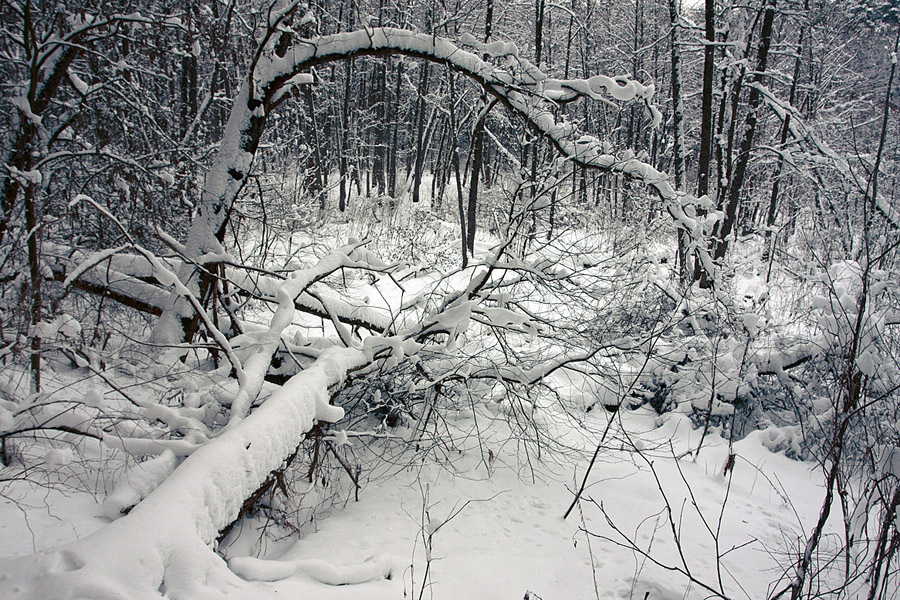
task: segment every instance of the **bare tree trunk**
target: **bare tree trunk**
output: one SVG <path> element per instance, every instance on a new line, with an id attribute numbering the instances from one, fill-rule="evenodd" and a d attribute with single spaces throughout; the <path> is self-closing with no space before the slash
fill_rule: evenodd
<path id="1" fill-rule="evenodd" d="M 319 131 L 312 89 L 308 86 L 303 88 L 303 94 L 305 98 L 311 122 L 311 133 L 313 148 L 313 155 L 314 163 L 312 177 L 312 184 L 309 189 L 311 196 L 319 196 L 319 203 L 320 211 L 324 212 L 325 208 L 325 194 L 327 173 L 322 156 L 319 135 Z"/>
<path id="2" fill-rule="evenodd" d="M 697 179 L 697 196 L 701 197 L 709 193 L 709 173 L 712 154 L 713 136 L 713 94 L 715 71 L 714 57 L 716 36 L 715 25 L 715 0 L 705 0 L 705 38 L 701 108 L 701 129 Z M 695 261 L 694 268 L 694 280 L 700 280 L 702 287 L 707 284 L 699 261 Z M 698 209 L 698 214 L 702 216 L 705 212 Z"/>
<path id="3" fill-rule="evenodd" d="M 723 72 L 722 85 L 722 98 L 720 106 L 720 120 L 717 127 L 716 136 L 721 140 L 717 145 L 717 154 L 718 164 L 717 173 L 718 191 L 716 195 L 718 206 L 721 209 L 728 194 L 728 187 L 733 177 L 734 165 L 734 150 L 743 86 L 753 46 L 753 34 L 760 17 L 764 10 L 758 11 L 744 43 L 743 62 L 738 65 L 739 74 L 732 83 L 730 93 L 726 93 L 727 73 Z M 730 117 L 728 121 L 728 133 L 724 135 L 727 110 L 730 101 Z"/>
<path id="4" fill-rule="evenodd" d="M 465 269 L 468 264 L 467 237 L 466 217 L 464 204 L 458 152 L 458 142 L 456 138 L 456 133 L 458 130 L 455 106 L 456 102 L 455 93 L 455 77 L 452 73 L 450 76 L 450 126 L 451 130 L 450 139 L 451 150 L 450 153 L 450 159 L 455 176 L 456 182 L 461 239 L 461 248 L 462 268 Z"/>
<path id="5" fill-rule="evenodd" d="M 414 170 L 414 181 L 412 202 L 418 203 L 420 199 L 420 188 L 425 154 L 427 149 L 424 140 L 425 119 L 424 115 L 425 111 L 425 105 L 424 98 L 428 92 L 429 63 L 425 63 L 421 65 L 422 70 L 419 88 L 419 98 L 417 111 L 418 121 L 416 125 L 417 135 L 416 156 Z"/>
<path id="6" fill-rule="evenodd" d="M 891 67 L 885 97 L 882 119 L 882 123 L 878 148 L 870 179 L 866 192 L 872 204 L 873 208 L 879 209 L 878 198 L 878 176 L 885 146 L 891 102 L 892 89 L 897 67 L 897 53 L 900 48 L 900 26 L 898 29 L 892 54 Z"/>
<path id="7" fill-rule="evenodd" d="M 350 134 L 349 117 L 349 108 L 351 88 L 350 84 L 351 80 L 353 63 L 353 59 L 348 59 L 345 64 L 345 83 L 341 117 L 342 119 L 342 126 L 341 130 L 342 134 L 339 163 L 340 175 L 339 204 L 339 212 L 345 212 L 347 205 L 347 188 L 349 187 L 347 158 L 348 148 L 348 139 Z"/>
<path id="8" fill-rule="evenodd" d="M 467 211 L 467 229 L 465 237 L 465 245 L 469 252 L 474 252 L 474 243 L 476 228 L 478 193 L 479 180 L 482 168 L 483 152 L 484 124 L 487 114 L 477 121 L 473 132 L 472 153 L 472 167 L 470 181 Z M 493 0 L 487 0 L 485 19 L 485 32 L 484 41 L 488 43 L 492 31 L 493 9 Z M 483 93 L 481 97 L 481 106 L 487 106 L 487 96 Z"/>
<path id="9" fill-rule="evenodd" d="M 701 107 L 701 133 L 697 180 L 697 195 L 702 196 L 708 194 L 709 188 L 709 173 L 712 154 L 713 134 L 713 94 L 715 71 L 714 57 L 716 36 L 715 27 L 715 0 L 705 0 L 705 38 L 703 76 Z"/>
<path id="10" fill-rule="evenodd" d="M 474 244 L 476 229 L 478 194 L 479 185 L 483 156 L 483 119 L 479 119 L 476 125 L 476 130 L 473 137 L 472 169 L 469 182 L 469 190 L 467 208 L 467 221 L 466 246 L 469 252 L 474 252 Z"/>
<path id="11" fill-rule="evenodd" d="M 24 193 L 25 223 L 28 234 L 27 245 L 30 277 L 29 286 L 30 318 L 31 323 L 30 340 L 30 356 L 31 388 L 33 392 L 41 392 L 41 351 L 42 341 L 37 329 L 42 319 L 42 302 L 41 291 L 42 277 L 40 263 L 40 249 L 39 238 L 41 234 L 40 215 L 40 209 L 37 203 L 37 186 L 31 184 L 26 186 Z"/>
<path id="12" fill-rule="evenodd" d="M 728 203 L 725 208 L 725 215 L 717 228 L 714 254 L 714 258 L 719 259 L 723 258 L 727 250 L 729 237 L 736 221 L 737 211 L 758 121 L 758 113 L 761 94 L 757 86 L 752 86 L 750 90 L 745 128 L 745 133 L 735 167 L 734 176 L 729 187 Z M 758 49 L 756 70 L 753 76 L 753 82 L 757 84 L 761 83 L 767 67 L 768 54 L 771 42 L 776 0 L 767 0 L 761 33 L 760 44 Z"/>
<path id="13" fill-rule="evenodd" d="M 536 0 L 535 7 L 535 64 L 539 69 L 542 57 L 543 41 L 543 33 L 545 9 L 545 4 L 544 0 Z M 539 139 L 535 137 L 530 143 L 531 147 L 530 198 L 533 203 L 535 199 L 537 190 L 537 173 L 539 158 Z M 524 243 L 522 255 L 524 257 L 530 243 L 534 239 L 537 225 L 537 214 L 532 210 L 527 236 Z"/>
<path id="14" fill-rule="evenodd" d="M 870 564 L 872 565 L 869 576 L 870 586 L 867 600 L 872 600 L 885 597 L 883 589 L 879 595 L 879 589 L 882 585 L 886 586 L 890 577 L 890 572 L 885 573 L 882 580 L 882 570 L 889 569 L 892 556 L 897 551 L 897 528 L 893 523 L 900 508 L 900 487 L 896 483 L 890 501 L 885 502 L 883 516 L 879 531 L 875 552 Z M 890 539 L 892 530 L 894 531 L 893 539 Z"/>
<path id="15" fill-rule="evenodd" d="M 669 0 L 668 4 L 671 27 L 671 70 L 674 141 L 674 174 L 676 187 L 682 191 L 685 187 L 685 155 L 684 110 L 681 88 L 682 83 L 681 62 L 681 56 L 678 33 L 679 29 L 678 0 Z"/>
<path id="16" fill-rule="evenodd" d="M 677 0 L 669 0 L 668 4 L 671 27 L 671 71 L 674 139 L 674 172 L 676 189 L 684 190 L 686 185 L 685 174 L 685 158 L 684 109 L 681 88 L 681 54 L 679 46 L 679 20 Z M 677 235 L 677 258 L 682 279 L 685 280 L 693 272 L 687 252 L 686 232 L 678 228 Z"/>
<path id="17" fill-rule="evenodd" d="M 388 173 L 388 194 L 394 199 L 397 195 L 397 155 L 399 150 L 398 141 L 400 125 L 400 120 L 398 115 L 401 93 L 401 83 L 403 76 L 404 68 L 404 63 L 400 62 L 397 67 L 395 93 L 387 100 L 388 116 L 386 120 L 391 131 L 390 144 L 385 150 Z"/>
<path id="18" fill-rule="evenodd" d="M 446 181 L 448 178 L 449 168 L 446 164 L 445 153 L 446 153 L 445 146 L 448 140 L 448 135 L 449 127 L 447 119 L 441 118 L 437 126 L 440 127 L 441 133 L 437 147 L 437 152 L 434 156 L 431 166 L 432 178 L 432 211 L 440 215 Z"/>
<path id="19" fill-rule="evenodd" d="M 59 59 L 54 63 L 48 76 L 43 81 L 31 80 L 27 96 L 32 114 L 40 117 L 49 105 L 67 74 L 69 66 L 82 51 L 82 47 L 72 44 L 66 48 Z M 16 136 L 6 163 L 22 172 L 30 170 L 32 162 L 32 146 L 38 134 L 38 128 L 32 120 L 20 114 L 20 129 Z M 16 201 L 22 189 L 21 181 L 7 170 L 8 174 L 4 177 L 0 199 L 0 245 L 4 240 L 5 234 L 16 210 Z M 27 3 L 25 9 L 25 29 L 31 28 L 30 3 Z"/>
<path id="20" fill-rule="evenodd" d="M 636 78 L 642 69 L 641 53 L 640 49 L 643 43 L 643 28 L 644 24 L 643 13 L 644 3 L 640 0 L 635 0 L 635 6 L 632 54 L 632 72 Z M 626 136 L 628 147 L 635 147 L 638 140 L 636 140 L 640 126 L 640 108 L 636 106 L 629 107 L 628 126 Z"/>
<path id="21" fill-rule="evenodd" d="M 783 157 L 780 153 L 777 158 L 777 164 L 767 212 L 765 236 L 766 240 L 762 261 L 767 262 L 773 251 L 774 238 L 772 230 L 775 224 L 778 205 L 780 183 L 784 162 Z M 788 102 L 790 106 L 794 106 L 800 73 L 806 28 L 806 20 L 800 28 L 798 42 L 796 48 L 796 55 Z M 791 121 L 791 112 L 786 112 L 782 128 L 779 148 L 784 149 L 789 134 Z M 804 2 L 804 10 L 809 11 L 809 0 Z"/>
<path id="22" fill-rule="evenodd" d="M 574 11 L 570 13 L 566 37 L 566 49 L 564 63 L 564 73 L 563 78 L 568 80 L 570 70 L 571 48 L 573 37 Z M 556 190 L 554 190 L 554 195 L 549 208 L 549 221 L 548 240 L 552 238 L 553 232 L 555 227 L 556 213 Z M 575 168 L 573 164 L 572 179 L 572 198 L 574 199 L 576 195 L 575 190 Z M 566 108 L 564 104 L 560 109 L 560 114 L 565 114 Z M 564 175 L 560 175 L 560 183 L 564 179 Z M 573 0 L 572 4 L 573 10 L 575 7 L 575 2 Z"/>
<path id="23" fill-rule="evenodd" d="M 193 41 L 190 36 L 193 11 L 194 6 L 188 6 L 185 12 L 185 25 L 188 31 L 188 35 L 185 43 L 187 48 L 182 57 L 180 86 L 181 122 L 180 134 L 183 139 L 188 132 L 189 128 L 197 113 L 197 92 L 198 88 L 197 75 L 197 59 L 192 50 Z"/>
<path id="24" fill-rule="evenodd" d="M 381 195 L 387 192 L 386 169 L 387 130 L 388 126 L 386 119 L 386 88 L 387 70 L 385 65 L 379 62 L 373 71 L 373 81 L 371 87 L 376 107 L 373 134 L 374 151 L 372 169 L 373 185 L 377 194 Z"/>

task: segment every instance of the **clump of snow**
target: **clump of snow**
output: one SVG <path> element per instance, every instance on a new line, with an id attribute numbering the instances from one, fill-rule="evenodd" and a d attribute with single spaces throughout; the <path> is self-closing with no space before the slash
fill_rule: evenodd
<path id="1" fill-rule="evenodd" d="M 406 566 L 400 557 L 388 555 L 376 555 L 368 558 L 362 563 L 346 565 L 335 565 L 323 560 L 309 559 L 283 560 L 265 560 L 252 557 L 235 557 L 228 561 L 229 568 L 244 579 L 250 581 L 278 581 L 286 579 L 298 573 L 302 573 L 321 583 L 338 586 L 345 585 L 360 584 L 380 579 L 391 579 L 394 574 L 402 571 Z"/>
<path id="2" fill-rule="evenodd" d="M 72 448 L 67 447 L 65 448 L 53 448 L 46 453 L 44 457 L 44 461 L 47 466 L 52 468 L 53 467 L 64 466 L 68 464 L 73 460 L 74 456 Z"/>
<path id="3" fill-rule="evenodd" d="M 87 406 L 102 409 L 104 408 L 106 403 L 102 394 L 94 388 L 89 388 L 81 400 Z"/>
<path id="4" fill-rule="evenodd" d="M 126 513 L 161 484 L 174 470 L 178 462 L 174 453 L 170 450 L 165 450 L 163 453 L 149 460 L 137 464 L 127 469 L 116 485 L 113 492 L 106 499 L 102 506 L 102 513 L 110 519 L 115 519 Z"/>
<path id="5" fill-rule="evenodd" d="M 67 338 L 73 339 L 79 337 L 82 330 L 80 322 L 70 315 L 64 313 L 49 323 L 45 322 L 38 324 L 37 329 L 37 335 L 43 338 L 47 338 L 56 337 L 57 333 Z"/>
<path id="6" fill-rule="evenodd" d="M 324 439 L 336 446 L 351 445 L 351 441 L 350 441 L 346 430 L 332 430 Z M 375 390 L 379 392 L 381 390 Z"/>

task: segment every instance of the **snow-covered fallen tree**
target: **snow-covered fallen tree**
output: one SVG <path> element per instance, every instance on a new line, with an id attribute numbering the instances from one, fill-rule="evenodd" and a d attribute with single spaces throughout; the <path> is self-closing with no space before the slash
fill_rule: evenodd
<path id="1" fill-rule="evenodd" d="M 503 290 L 513 282 L 535 277 L 559 283 L 577 275 L 541 260 L 531 262 L 511 258 L 507 240 L 470 272 L 461 288 L 440 290 L 440 301 L 401 327 L 377 313 L 310 291 L 313 284 L 343 268 L 380 269 L 357 243 L 335 250 L 310 267 L 299 269 L 284 279 L 248 275 L 234 266 L 221 240 L 234 202 L 249 177 L 267 118 L 296 85 L 310 84 L 309 69 L 324 63 L 361 56 L 405 55 L 438 63 L 470 77 L 552 143 L 566 159 L 584 166 L 622 174 L 649 185 L 662 200 L 677 226 L 695 236 L 695 248 L 710 273 L 714 270 L 699 240 L 706 227 L 660 173 L 627 150 L 615 156 L 595 138 L 581 135 L 572 124 L 553 120 L 551 107 L 581 98 L 644 103 L 655 122 L 660 116 L 651 103 L 653 88 L 634 81 L 596 76 L 586 80 L 558 80 L 546 76 L 508 45 L 481 45 L 469 36 L 461 40 L 472 52 L 440 37 L 396 29 L 374 28 L 291 42 L 290 20 L 299 6 L 294 1 L 270 13 L 268 30 L 233 106 L 219 150 L 206 179 L 197 215 L 184 244 L 177 247 L 184 260 L 164 261 L 131 242 L 128 256 L 112 250 L 91 255 L 60 248 L 56 278 L 90 291 L 101 291 L 147 312 L 161 313 L 153 336 L 156 342 L 179 343 L 197 319 L 229 363 L 239 388 L 230 400 L 228 424 L 198 446 L 167 476 L 126 515 L 83 540 L 27 558 L 0 561 L 0 593 L 3 597 L 70 598 L 218 597 L 243 585 L 211 549 L 220 533 L 239 517 L 245 502 L 290 457 L 315 423 L 339 420 L 342 410 L 329 404 L 331 392 L 342 385 L 348 373 L 401 362 L 431 352 L 433 356 L 453 349 L 470 324 L 531 337 L 542 335 L 542 320 L 524 304 L 511 303 Z M 441 372 L 426 374 L 434 381 L 489 380 L 512 386 L 533 386 L 569 364 L 590 361 L 606 348 L 621 352 L 641 347 L 643 340 L 618 337 L 554 349 L 552 354 L 537 354 L 520 364 L 498 366 L 491 358 L 462 367 L 456 360 L 440 358 Z M 331 319 L 337 334 L 331 348 L 310 352 L 314 360 L 255 408 L 266 375 L 298 308 Z M 217 276 L 277 306 L 267 328 L 230 337 L 219 330 L 202 300 Z M 365 327 L 375 334 L 361 340 L 349 334 L 345 324 Z M 159 286 L 169 289 L 164 300 Z"/>
<path id="2" fill-rule="evenodd" d="M 640 348 L 643 340 L 617 337 L 555 350 L 555 354 L 513 355 L 505 364 L 486 354 L 470 357 L 455 350 L 472 327 L 480 327 L 498 336 L 540 338 L 552 343 L 554 336 L 566 335 L 564 317 L 551 324 L 541 317 L 546 309 L 535 302 L 522 303 L 510 289 L 546 281 L 548 295 L 557 286 L 583 286 L 587 272 L 596 266 L 577 256 L 568 257 L 576 270 L 542 258 L 526 262 L 506 256 L 503 244 L 467 272 L 460 287 L 446 281 L 406 303 L 407 317 L 397 319 L 398 330 L 360 338 L 346 334 L 335 339 L 331 348 L 313 350 L 314 361 L 253 409 L 275 350 L 285 341 L 284 328 L 293 321 L 295 300 L 314 280 L 342 266 L 359 267 L 375 260 L 352 243 L 285 278 L 271 294 L 280 301 L 268 327 L 230 338 L 238 387 L 228 403 L 229 424 L 208 434 L 208 440 L 191 444 L 183 440 L 142 444 L 122 440 L 118 446 L 142 454 L 162 453 L 143 469 L 137 469 L 130 487 L 110 498 L 105 514 L 115 518 L 123 509 L 131 512 L 83 540 L 30 557 L 0 561 L 0 594 L 33 598 L 122 597 L 215 597 L 243 585 L 211 547 L 243 511 L 246 503 L 287 462 L 314 424 L 338 421 L 344 412 L 329 401 L 349 377 L 380 369 L 389 371 L 403 362 L 417 366 L 430 386 L 478 385 L 482 382 L 531 388 L 565 367 L 587 363 L 600 353 Z M 245 579 L 266 579 L 312 568 L 320 581 L 335 584 L 386 575 L 391 562 L 377 561 L 351 566 L 237 561 L 235 570 Z M 147 419 L 172 420 L 179 412 L 170 408 L 170 414 L 147 412 Z M 89 432 L 116 446 L 116 440 L 99 429 Z M 107 258 L 123 268 L 134 256 Z M 149 278 L 160 274 L 150 270 L 142 273 Z M 593 301 L 589 292 L 582 301 Z M 142 540 L 138 546 L 126 540 Z M 562 334 L 549 331 L 559 326 Z"/>
<path id="3" fill-rule="evenodd" d="M 228 570 L 223 560 L 210 549 L 220 530 L 236 518 L 243 503 L 286 458 L 316 421 L 335 421 L 343 415 L 342 409 L 329 405 L 329 389 L 340 384 L 348 372 L 367 363 L 366 353 L 356 349 L 336 349 L 324 352 L 315 363 L 293 378 L 251 415 L 215 439 L 206 443 L 176 468 L 161 485 L 123 517 L 89 537 L 66 546 L 21 559 L 0 561 L 0 596 L 7 598 L 154 598 L 162 595 L 173 598 L 219 597 L 231 590 L 236 593 L 240 580 Z"/>

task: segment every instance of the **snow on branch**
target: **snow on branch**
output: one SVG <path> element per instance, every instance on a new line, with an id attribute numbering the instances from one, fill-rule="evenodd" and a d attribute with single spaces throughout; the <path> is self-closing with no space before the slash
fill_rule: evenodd
<path id="1" fill-rule="evenodd" d="M 219 532 L 237 517 L 244 501 L 295 449 L 297 444 L 316 421 L 334 419 L 337 409 L 329 405 L 329 388 L 342 382 L 347 372 L 366 364 L 366 354 L 358 350 L 336 348 L 324 351 L 318 361 L 290 380 L 253 413 L 223 434 L 196 450 L 130 513 L 87 538 L 29 557 L 0 560 L 0 597 L 59 598 L 158 598 L 162 592 L 168 597 L 198 598 L 242 589 L 247 585 L 229 570 L 222 559 L 210 549 Z M 139 548 L 127 540 L 141 540 Z"/>
<path id="2" fill-rule="evenodd" d="M 189 261 L 210 254 L 224 254 L 221 243 L 231 206 L 248 180 L 268 116 L 296 85 L 307 82 L 301 75 L 322 64 L 362 56 L 404 55 L 442 64 L 471 78 L 509 109 L 522 116 L 533 130 L 551 142 L 564 157 L 582 166 L 622 174 L 649 185 L 663 200 L 677 227 L 684 229 L 696 240 L 695 246 L 705 269 L 713 276 L 714 266 L 711 257 L 706 256 L 706 244 L 699 240 L 703 233 L 703 224 L 685 211 L 692 199 L 679 196 L 666 175 L 640 159 L 630 149 L 615 155 L 595 137 L 580 135 L 573 123 L 556 121 L 552 112 L 559 102 L 570 102 L 580 98 L 643 102 L 655 123 L 659 120 L 659 111 L 651 104 L 654 88 L 628 79 L 597 76 L 584 80 L 560 80 L 549 78 L 535 66 L 518 55 L 514 46 L 477 46 L 498 61 L 498 65 L 464 50 L 446 38 L 394 28 L 366 28 L 360 30 L 301 40 L 287 47 L 279 45 L 284 39 L 270 34 L 266 37 L 234 102 L 219 149 L 211 167 L 200 200 L 199 210 L 184 245 Z M 190 317 L 191 307 L 174 295 L 154 330 L 154 341 L 177 342 L 180 318 Z M 182 281 L 194 285 L 195 267 L 185 264 L 179 274 Z"/>
<path id="3" fill-rule="evenodd" d="M 273 356 L 279 347 L 285 329 L 292 323 L 295 309 L 294 300 L 313 283 L 334 272 L 344 265 L 353 263 L 348 254 L 356 250 L 357 244 L 346 246 L 325 256 L 315 265 L 309 268 L 296 270 L 291 277 L 282 282 L 274 294 L 278 301 L 278 306 L 266 331 L 248 333 L 235 339 L 248 338 L 242 341 L 247 345 L 248 339 L 256 349 L 245 361 L 243 376 L 240 380 L 240 388 L 232 403 L 231 414 L 228 427 L 232 427 L 243 419 L 249 411 L 252 403 L 257 397 L 260 391 Z M 332 408 L 328 421 L 339 420 L 343 415 L 343 410 Z M 338 327 L 336 316 L 334 321 Z"/>
<path id="4" fill-rule="evenodd" d="M 576 148 L 576 128 L 570 123 L 555 123 L 551 110 L 556 103 L 573 101 L 580 98 L 625 102 L 640 101 L 644 103 L 654 123 L 659 123 L 660 113 L 651 102 L 655 89 L 624 77 L 612 78 L 600 75 L 581 80 L 562 80 L 550 78 L 528 61 L 520 57 L 513 45 L 501 41 L 486 45 L 478 43 L 470 36 L 464 36 L 462 42 L 491 56 L 503 58 L 500 65 L 482 59 L 478 54 L 465 51 L 446 38 L 391 28 L 368 28 L 363 30 L 320 37 L 304 41 L 281 58 L 274 56 L 268 65 L 260 64 L 255 83 L 270 95 L 284 92 L 279 88 L 289 84 L 294 76 L 322 63 L 363 55 L 402 54 L 441 63 L 472 78 L 509 108 L 523 116 L 537 132 L 546 137 L 566 156 L 586 166 L 623 173 L 653 186 L 663 198 L 674 198 L 674 191 L 668 183 L 666 176 L 627 152 L 618 157 L 605 152 L 598 140 Z"/>
<path id="5" fill-rule="evenodd" d="M 855 174 L 848 160 L 836 152 L 807 126 L 797 109 L 784 100 L 780 99 L 765 86 L 758 82 L 747 84 L 756 89 L 761 93 L 763 100 L 776 114 L 782 122 L 788 121 L 788 130 L 794 140 L 804 147 L 805 151 L 818 158 L 827 160 L 838 173 L 848 181 L 857 181 L 860 177 Z M 893 229 L 900 229 L 900 212 L 890 204 L 887 198 L 879 194 L 873 201 L 874 208 L 885 218 Z M 796 167 L 796 161 L 794 156 L 789 155 L 788 163 Z M 788 154 L 782 150 L 778 152 Z"/>

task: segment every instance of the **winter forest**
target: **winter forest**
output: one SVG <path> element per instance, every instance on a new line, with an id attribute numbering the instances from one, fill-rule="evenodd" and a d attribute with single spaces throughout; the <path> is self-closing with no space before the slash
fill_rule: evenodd
<path id="1" fill-rule="evenodd" d="M 82 1 L 4 0 L 0 2 L 0 155 L 0 597 L 9 599 L 278 598 L 353 599 L 892 599 L 900 592 L 900 99 L 895 93 L 900 13 L 893 0 L 335 0 Z"/>

